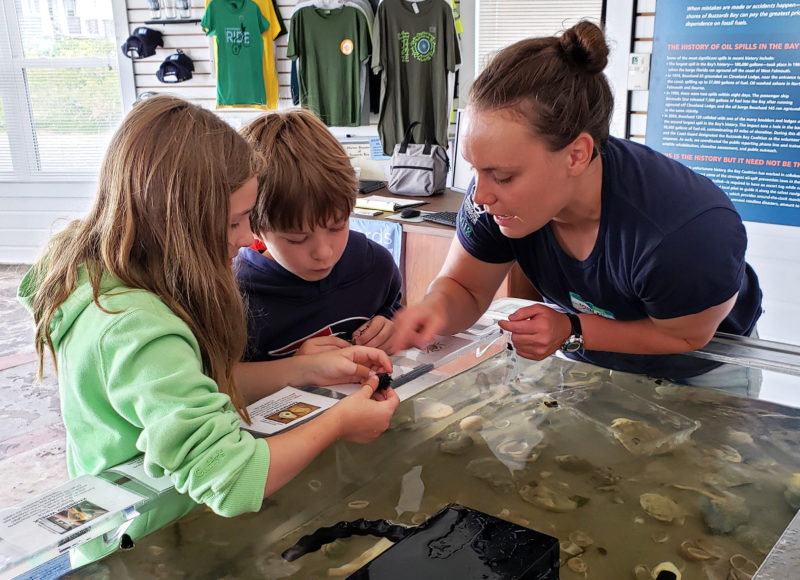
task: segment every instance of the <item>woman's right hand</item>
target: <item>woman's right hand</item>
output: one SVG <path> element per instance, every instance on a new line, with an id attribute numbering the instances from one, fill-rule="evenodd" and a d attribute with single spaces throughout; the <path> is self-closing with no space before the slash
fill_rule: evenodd
<path id="1" fill-rule="evenodd" d="M 446 321 L 444 313 L 441 309 L 433 307 L 430 303 L 423 302 L 400 310 L 393 317 L 394 332 L 391 352 L 395 353 L 413 346 L 422 349 L 433 343 L 436 337 L 445 326 Z"/>
<path id="2" fill-rule="evenodd" d="M 364 383 L 360 390 L 346 397 L 326 412 L 335 414 L 338 424 L 338 438 L 357 443 L 367 443 L 375 439 L 388 428 L 390 420 L 400 402 L 399 398 L 391 386 L 377 393 L 378 377 L 372 374 Z"/>

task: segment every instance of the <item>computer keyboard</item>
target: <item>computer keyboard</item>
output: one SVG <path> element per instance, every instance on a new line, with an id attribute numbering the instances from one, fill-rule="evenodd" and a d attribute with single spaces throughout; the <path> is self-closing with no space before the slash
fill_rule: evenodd
<path id="1" fill-rule="evenodd" d="M 456 222 L 457 212 L 445 211 L 441 211 L 439 212 L 434 212 L 429 214 L 425 214 L 422 216 L 423 220 L 432 222 L 443 225 L 454 227 L 456 226 Z"/>
<path id="2" fill-rule="evenodd" d="M 376 180 L 369 180 L 359 179 L 359 188 L 358 192 L 361 194 L 365 194 L 382 188 L 386 185 L 384 181 Z"/>

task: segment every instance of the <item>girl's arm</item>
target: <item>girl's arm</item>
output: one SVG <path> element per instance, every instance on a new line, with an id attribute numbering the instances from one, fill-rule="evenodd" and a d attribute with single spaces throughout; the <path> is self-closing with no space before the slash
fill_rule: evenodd
<path id="1" fill-rule="evenodd" d="M 390 388 L 375 396 L 381 400 L 371 399 L 378 383 L 377 377 L 372 375 L 364 384 L 361 390 L 347 397 L 317 417 L 287 432 L 267 438 L 267 442 L 270 450 L 270 465 L 264 492 L 265 497 L 276 491 L 299 473 L 326 447 L 338 439 L 362 443 L 372 441 L 388 428 L 389 422 L 400 401 L 395 392 Z"/>

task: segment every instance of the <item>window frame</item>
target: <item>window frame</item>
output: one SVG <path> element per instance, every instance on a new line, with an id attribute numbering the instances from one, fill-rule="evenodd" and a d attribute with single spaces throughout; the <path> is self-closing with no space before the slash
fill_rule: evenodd
<path id="1" fill-rule="evenodd" d="M 115 57 L 53 58 L 25 58 L 19 22 L 14 0 L 0 0 L 0 11 L 6 24 L 0 24 L 0 78 L 9 79 L 10 83 L 0 83 L 0 93 L 8 136 L 12 168 L 10 172 L 0 171 L 0 182 L 77 182 L 96 179 L 97 171 L 42 171 L 33 124 L 33 118 L 24 71 L 28 69 L 43 68 L 114 67 L 118 72 L 123 115 L 129 111 L 135 100 L 135 91 L 132 61 L 124 56 L 120 50 L 115 51 Z M 128 35 L 127 9 L 125 0 L 111 0 L 115 34 L 115 45 L 119 45 Z"/>

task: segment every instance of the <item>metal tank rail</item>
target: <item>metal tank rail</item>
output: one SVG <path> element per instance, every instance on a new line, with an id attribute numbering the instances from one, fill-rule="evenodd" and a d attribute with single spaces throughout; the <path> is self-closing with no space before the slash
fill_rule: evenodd
<path id="1" fill-rule="evenodd" d="M 685 354 L 700 358 L 727 363 L 741 364 L 745 363 L 749 366 L 793 375 L 800 376 L 800 346 L 791 344 L 718 332 L 710 342 L 702 348 Z"/>

